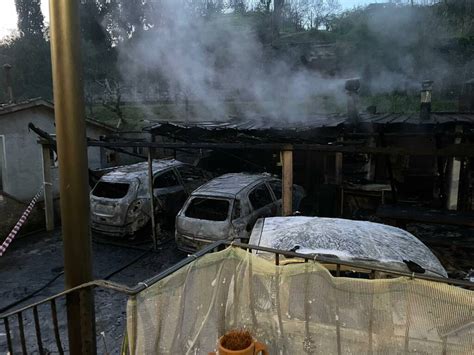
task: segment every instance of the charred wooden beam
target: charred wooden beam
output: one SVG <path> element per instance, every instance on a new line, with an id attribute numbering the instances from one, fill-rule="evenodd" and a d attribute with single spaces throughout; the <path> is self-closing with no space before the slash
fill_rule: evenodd
<path id="1" fill-rule="evenodd" d="M 42 139 L 46 141 L 45 143 L 48 143 L 55 152 L 57 153 L 56 141 L 57 140 L 48 133 L 35 126 L 31 121 L 28 125 L 28 128 L 34 132 Z M 123 154 L 124 154 L 143 159 L 147 159 L 147 157 L 146 156 L 127 151 L 119 148 L 109 147 L 103 147 Z M 87 137 L 88 143 L 93 142 L 97 140 L 95 140 L 88 138 Z"/>
<path id="2" fill-rule="evenodd" d="M 449 159 L 448 169 L 449 167 L 448 176 L 448 189 L 446 197 L 446 208 L 449 210 L 458 210 L 459 188 L 461 169 L 462 164 L 460 160 L 455 157 Z M 454 144 L 461 144 L 461 138 L 456 138 Z M 462 131 L 462 126 L 456 126 L 456 131 Z"/>
<path id="3" fill-rule="evenodd" d="M 293 207 L 292 203 L 293 199 L 293 151 L 291 146 L 287 146 L 281 153 L 282 167 L 282 216 L 291 216 L 293 213 Z"/>
<path id="4" fill-rule="evenodd" d="M 439 186 L 440 190 L 439 195 L 439 199 L 441 203 L 442 207 L 446 205 L 446 191 L 445 184 L 446 178 L 445 180 L 446 175 L 445 166 L 446 166 L 445 161 L 442 156 L 438 156 L 437 159 L 437 167 L 439 178 Z M 437 134 L 436 136 L 435 134 L 435 144 L 436 148 L 440 149 L 442 147 L 441 138 L 441 134 Z"/>
<path id="5" fill-rule="evenodd" d="M 392 163 L 389 155 L 385 155 L 386 165 L 387 170 L 389 177 L 391 188 L 392 199 L 392 203 L 397 203 L 398 199 L 397 186 L 396 186 L 393 174 Z M 380 134 L 380 142 L 382 147 L 385 148 L 387 147 L 386 139 L 382 131 Z"/>
<path id="6" fill-rule="evenodd" d="M 292 145 L 294 151 L 312 151 L 324 153 L 339 153 L 389 155 L 402 155 L 425 156 L 443 156 L 450 157 L 454 156 L 467 157 L 474 157 L 474 144 L 470 143 L 463 143 L 450 145 L 439 149 L 432 147 L 396 147 L 390 146 L 382 147 L 334 145 L 330 144 L 326 145 L 320 144 L 296 144 Z M 169 143 L 147 142 L 105 142 L 97 141 L 95 142 L 88 142 L 88 146 L 121 148 L 134 147 L 148 147 L 165 149 L 208 150 L 213 150 L 217 149 L 226 150 L 262 150 L 281 151 L 288 144 L 276 143 L 263 143 L 259 144 L 241 143 Z"/>

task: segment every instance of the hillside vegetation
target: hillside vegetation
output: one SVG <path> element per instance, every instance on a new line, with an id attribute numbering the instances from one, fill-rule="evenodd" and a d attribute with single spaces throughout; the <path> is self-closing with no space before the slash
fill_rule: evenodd
<path id="1" fill-rule="evenodd" d="M 474 77 L 474 5 L 472 1 L 399 1 L 387 4 L 376 4 L 344 11 L 336 0 L 233 0 L 176 0 L 144 1 L 140 0 L 94 1 L 81 2 L 81 27 L 87 114 L 112 125 L 132 129 L 140 128 L 155 120 L 224 120 L 230 117 L 270 116 L 275 118 L 345 110 L 344 78 L 361 77 L 360 108 L 376 104 L 378 111 L 404 112 L 417 110 L 420 81 L 426 79 L 434 80 L 434 108 L 440 110 L 455 110 L 462 82 Z M 11 63 L 15 96 L 17 101 L 39 96 L 52 100 L 51 67 L 48 30 L 44 24 L 38 0 L 23 0 L 17 2 L 19 32 L 5 39 L 0 46 L 0 64 Z"/>

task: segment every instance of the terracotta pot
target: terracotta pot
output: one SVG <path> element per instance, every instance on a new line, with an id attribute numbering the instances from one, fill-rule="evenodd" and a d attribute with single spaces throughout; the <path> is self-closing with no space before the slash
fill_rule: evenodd
<path id="1" fill-rule="evenodd" d="M 229 350 L 221 346 L 221 341 L 223 337 L 220 337 L 218 343 L 218 351 L 216 352 L 209 352 L 209 355 L 253 355 L 261 353 L 264 355 L 269 355 L 266 345 L 262 344 L 263 343 L 258 342 L 254 339 L 250 346 L 245 349 L 241 350 Z"/>

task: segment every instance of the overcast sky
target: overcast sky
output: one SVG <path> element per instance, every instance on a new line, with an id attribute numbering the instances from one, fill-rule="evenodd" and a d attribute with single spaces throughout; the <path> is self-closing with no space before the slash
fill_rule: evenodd
<path id="1" fill-rule="evenodd" d="M 0 38 L 2 38 L 10 33 L 16 29 L 16 22 L 17 20 L 14 0 L 0 0 Z M 340 0 L 341 5 L 345 8 L 352 8 L 353 6 L 376 2 L 386 2 L 382 0 Z M 42 0 L 42 8 L 43 14 L 48 22 L 49 15 L 48 6 L 49 0 Z"/>

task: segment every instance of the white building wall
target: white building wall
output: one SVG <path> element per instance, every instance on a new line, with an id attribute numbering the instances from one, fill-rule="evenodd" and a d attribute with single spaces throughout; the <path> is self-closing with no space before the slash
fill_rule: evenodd
<path id="1" fill-rule="evenodd" d="M 28 123 L 31 122 L 40 128 L 48 132 L 54 132 L 54 122 L 51 118 L 47 110 L 41 109 L 31 109 L 0 116 L 0 134 L 4 135 L 5 143 L 5 153 L 4 151 L 6 169 L 3 173 L 3 190 L 13 196 L 22 200 L 26 200 L 32 197 L 41 186 L 42 182 L 42 166 L 41 147 L 37 142 L 38 138 L 36 134 L 28 130 Z M 56 181 L 57 174 L 52 175 Z"/>
<path id="2" fill-rule="evenodd" d="M 41 107 L 37 107 L 0 116 L 0 136 L 3 136 L 5 141 L 4 145 L 5 149 L 4 156 L 6 160 L 3 165 L 7 167 L 3 171 L 2 177 L 3 181 L 3 190 L 7 193 L 21 200 L 27 200 L 31 199 L 43 183 L 42 162 L 41 147 L 38 143 L 38 136 L 33 132 L 28 130 L 28 124 L 31 122 L 37 127 L 51 134 L 55 134 L 54 113 L 49 109 Z M 88 150 L 90 165 L 92 169 L 102 168 L 102 156 L 100 148 L 90 147 Z M 88 124 L 87 127 L 87 136 L 98 140 L 100 136 L 109 133 L 105 129 Z M 52 167 L 53 187 L 53 191 L 55 195 L 59 195 L 59 184 L 58 167 Z"/>

